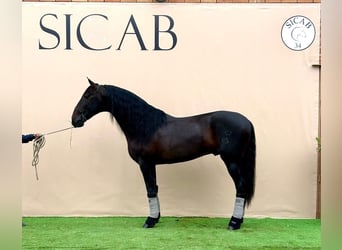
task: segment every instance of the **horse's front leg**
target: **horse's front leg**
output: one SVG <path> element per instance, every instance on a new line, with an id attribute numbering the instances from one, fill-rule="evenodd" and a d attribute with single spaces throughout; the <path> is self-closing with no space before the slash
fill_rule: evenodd
<path id="1" fill-rule="evenodd" d="M 159 222 L 160 214 L 160 208 L 158 196 L 158 188 L 156 178 L 156 166 L 153 164 L 149 164 L 145 162 L 140 162 L 140 168 L 143 175 L 146 188 L 147 192 L 148 201 L 149 201 L 150 214 L 147 218 L 143 226 L 145 228 L 151 228 L 155 226 L 155 224 Z"/>

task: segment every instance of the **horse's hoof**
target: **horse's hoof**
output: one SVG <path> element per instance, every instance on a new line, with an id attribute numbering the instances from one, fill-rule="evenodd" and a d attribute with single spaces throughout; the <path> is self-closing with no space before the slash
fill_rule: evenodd
<path id="1" fill-rule="evenodd" d="M 153 228 L 155 225 L 156 224 L 159 222 L 160 215 L 159 214 L 158 218 L 147 217 L 147 218 L 144 225 L 142 226 L 145 228 Z"/>
<path id="2" fill-rule="evenodd" d="M 228 230 L 236 230 L 240 229 L 241 225 L 243 222 L 243 218 L 240 219 L 232 216 L 230 221 L 228 225 Z"/>

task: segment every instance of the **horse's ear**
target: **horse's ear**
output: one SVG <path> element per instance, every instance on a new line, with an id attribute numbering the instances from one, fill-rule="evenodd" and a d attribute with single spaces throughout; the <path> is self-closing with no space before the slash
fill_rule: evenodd
<path id="1" fill-rule="evenodd" d="M 98 85 L 92 81 L 92 80 L 87 77 L 88 81 L 91 86 L 93 86 Z"/>

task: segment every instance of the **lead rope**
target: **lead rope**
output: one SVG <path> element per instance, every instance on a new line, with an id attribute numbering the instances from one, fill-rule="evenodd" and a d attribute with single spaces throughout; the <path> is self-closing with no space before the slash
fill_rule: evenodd
<path id="1" fill-rule="evenodd" d="M 39 162 L 39 152 L 41 148 L 45 145 L 45 140 L 46 142 L 44 135 L 41 136 L 34 140 L 33 145 L 33 156 L 32 165 L 35 169 L 35 172 L 37 181 L 39 180 L 37 166 Z"/>
<path id="2" fill-rule="evenodd" d="M 71 129 L 73 128 L 74 127 L 69 127 L 67 128 L 50 132 L 42 135 L 35 139 L 34 138 L 33 145 L 33 156 L 32 165 L 35 169 L 35 172 L 37 181 L 39 180 L 37 166 L 39 162 L 39 153 L 40 149 L 44 147 L 46 141 L 45 136 L 48 135 L 60 132 Z M 73 130 L 71 130 L 70 139 L 70 146 L 71 148 L 72 131 Z"/>

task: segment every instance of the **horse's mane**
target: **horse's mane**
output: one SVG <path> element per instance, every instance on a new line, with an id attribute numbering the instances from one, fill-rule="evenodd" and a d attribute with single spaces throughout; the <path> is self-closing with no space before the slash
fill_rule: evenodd
<path id="1" fill-rule="evenodd" d="M 115 118 L 121 129 L 128 138 L 135 140 L 140 143 L 143 143 L 148 141 L 158 128 L 162 126 L 165 122 L 167 117 L 166 113 L 161 110 L 154 107 L 149 104 L 141 98 L 133 93 L 129 91 L 115 86 L 107 85 L 103 85 L 108 95 L 111 108 L 111 113 Z"/>

